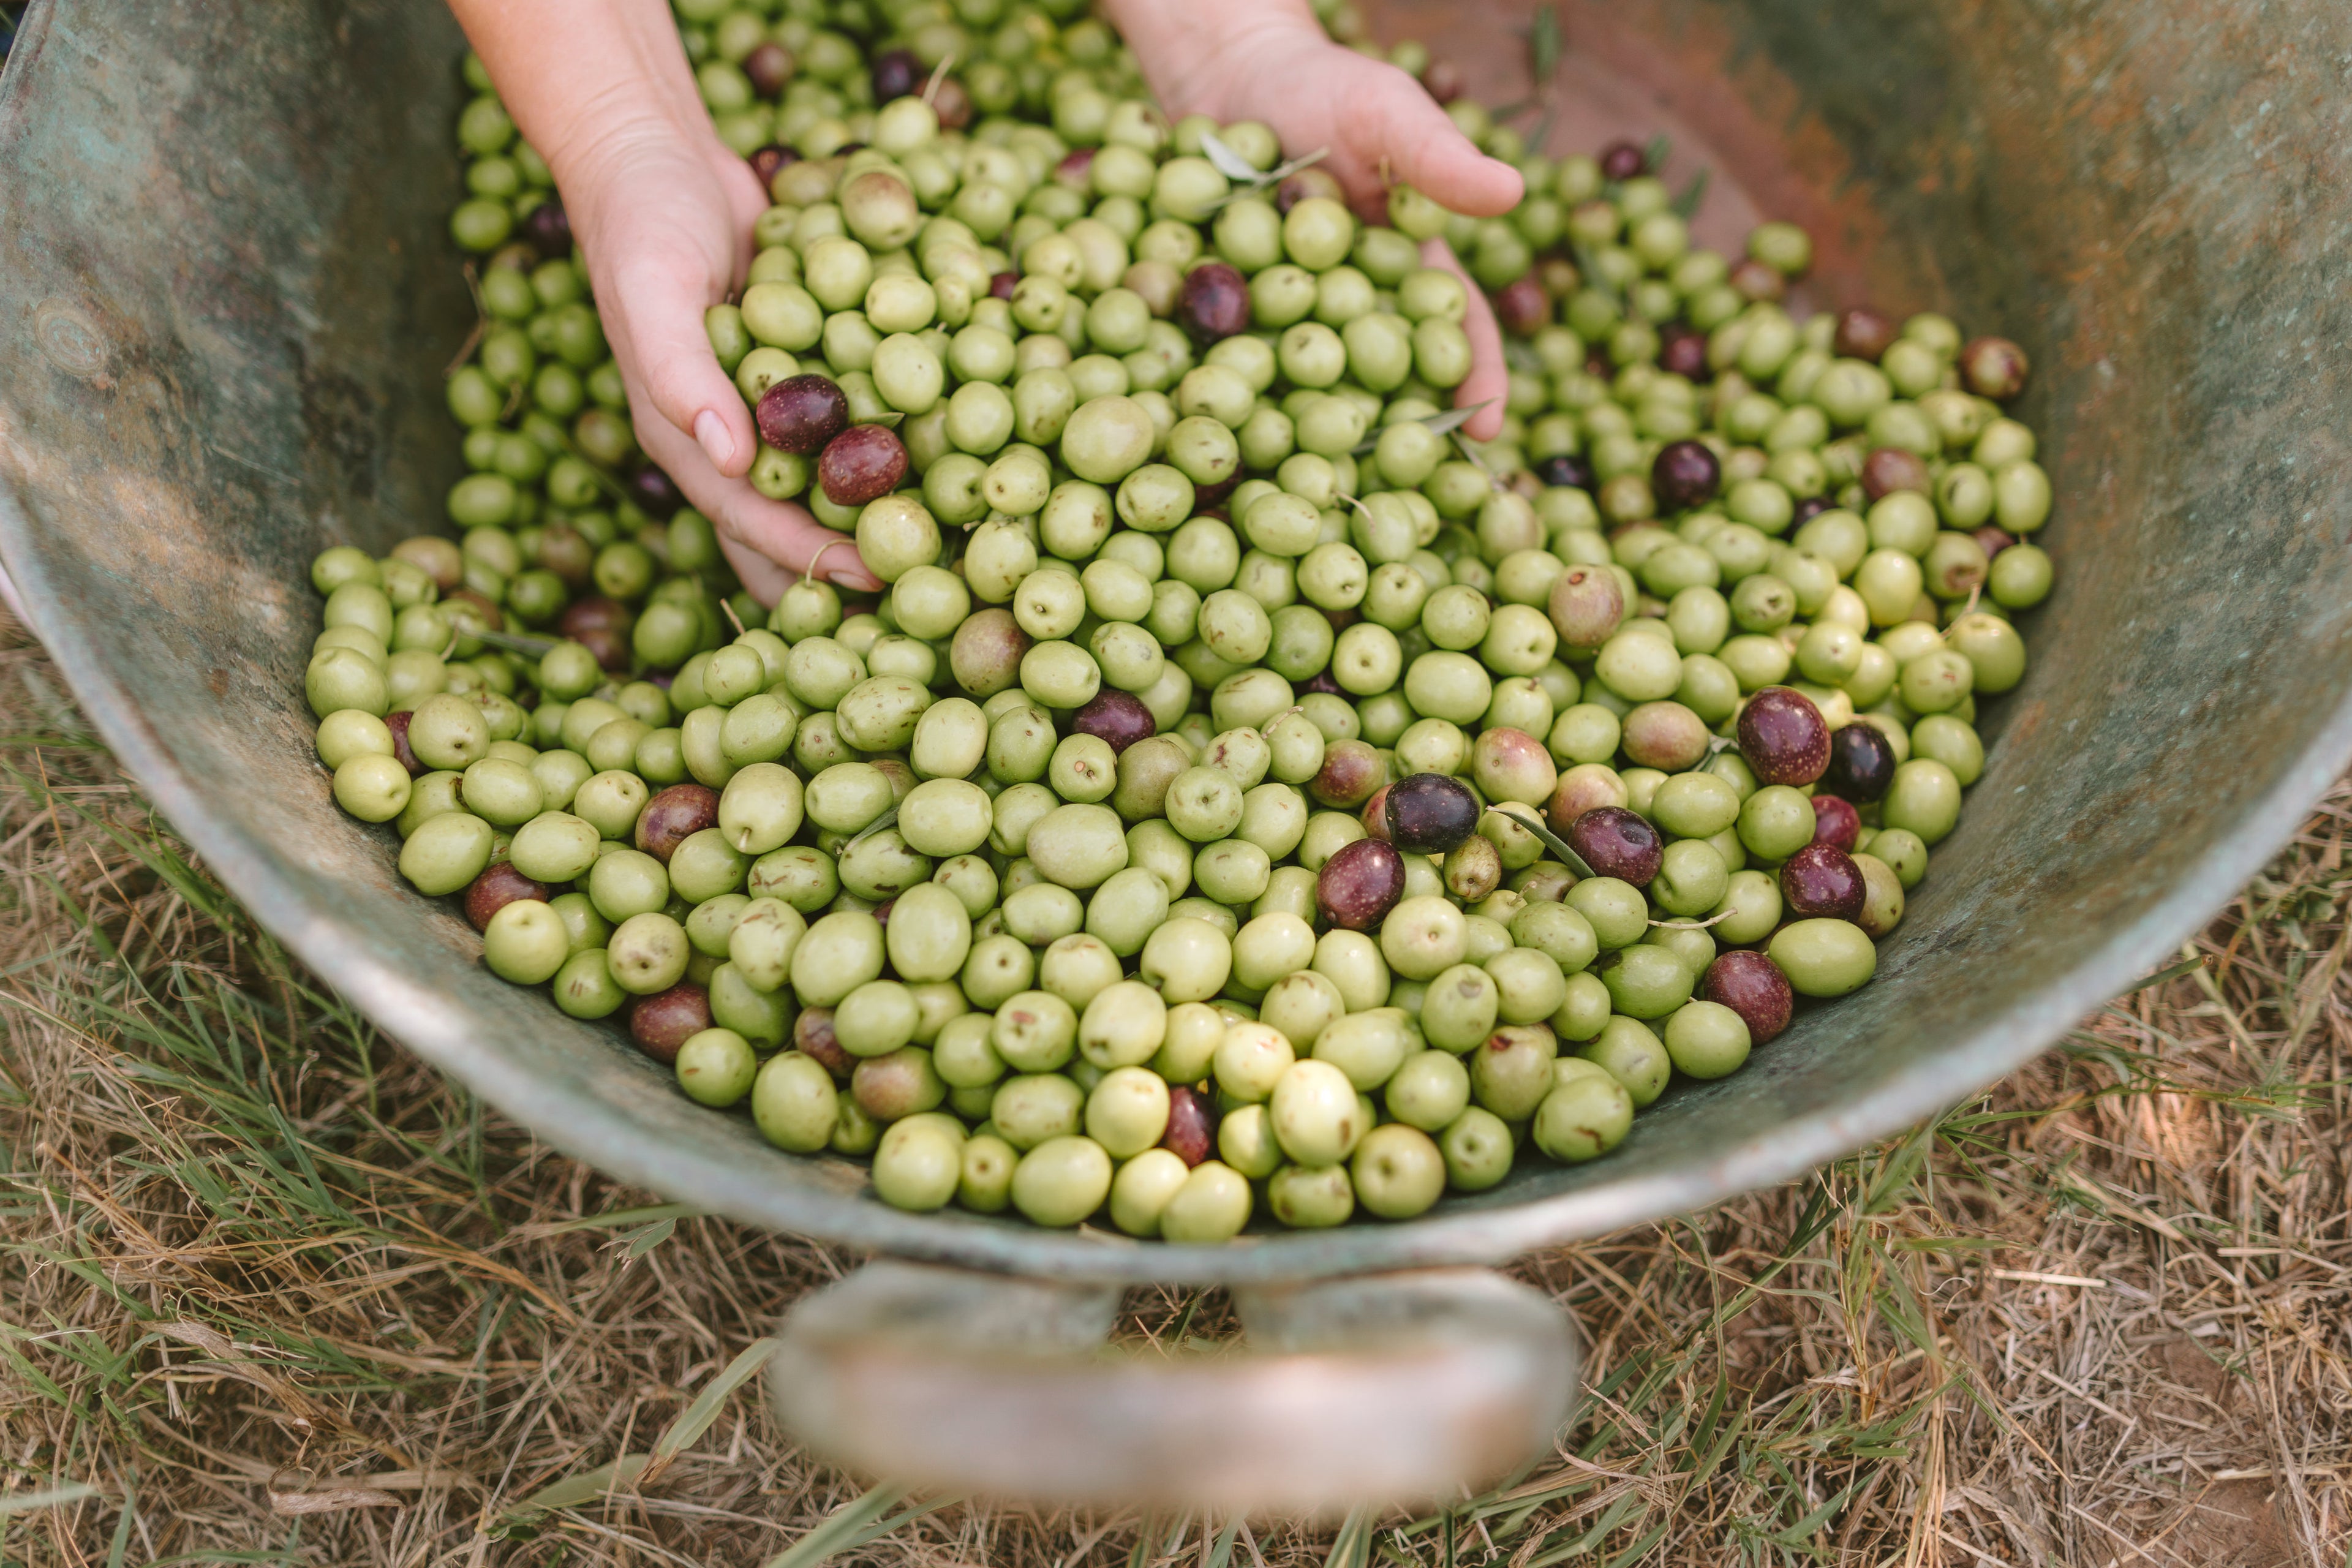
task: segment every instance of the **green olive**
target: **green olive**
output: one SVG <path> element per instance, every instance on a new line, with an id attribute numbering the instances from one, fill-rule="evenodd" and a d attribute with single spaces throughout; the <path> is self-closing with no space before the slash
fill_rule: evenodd
<path id="1" fill-rule="evenodd" d="M 1579 1163 L 1599 1157 L 1617 1146 L 1630 1131 L 1635 1106 L 1626 1089 L 1614 1077 L 1582 1073 L 1549 1089 L 1537 1110 L 1530 1132 L 1538 1147 L 1547 1155 L 1563 1163 Z"/>
<path id="2" fill-rule="evenodd" d="M 829 1145 L 839 1119 L 839 1097 L 830 1073 L 814 1059 L 794 1050 L 773 1057 L 760 1068 L 751 1091 L 752 1117 L 762 1136 L 774 1146 L 794 1152 L 814 1152 Z"/>
<path id="3" fill-rule="evenodd" d="M 1768 951 L 1774 963 L 1788 976 L 1791 987 L 1801 994 L 1818 998 L 1845 995 L 1868 982 L 1875 969 L 1875 949 L 1867 933 L 1853 922 L 1832 919 L 1809 919 L 1784 926 L 1772 937 Z"/>
<path id="4" fill-rule="evenodd" d="M 1102 1206 L 1110 1191 L 1113 1174 L 1110 1156 L 1091 1139 L 1064 1135 L 1037 1145 L 1023 1156 L 1014 1173 L 1011 1194 L 1015 1206 L 1034 1223 L 1049 1227 L 1075 1226 Z"/>

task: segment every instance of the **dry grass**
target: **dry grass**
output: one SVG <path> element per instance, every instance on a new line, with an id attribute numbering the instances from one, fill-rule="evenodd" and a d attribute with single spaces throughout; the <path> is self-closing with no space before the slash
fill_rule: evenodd
<path id="1" fill-rule="evenodd" d="M 381 1039 L 283 957 L 178 849 L 80 726 L 37 649 L 0 633 L 0 1565 L 288 1563 L 346 1565 L 761 1564 L 845 1505 L 853 1543 L 899 1516 L 779 1440 L 750 1381 L 727 1393 L 728 1369 L 790 1301 L 851 1261 L 827 1248 L 666 1211 L 535 1144 Z M 1590 1332 L 1594 1398 L 1559 1451 L 1511 1487 L 1429 1520 L 1355 1520 L 1333 1536 L 1262 1521 L 1243 1534 L 1171 1519 L 1048 1517 L 950 1504 L 851 1548 L 880 1563 L 1461 1563 L 2256 1565 L 2347 1560 L 2352 1401 L 2340 1325 L 2352 1303 L 2339 1131 L 2352 1019 L 2343 854 L 2352 789 L 2339 789 L 2297 842 L 2200 940 L 2198 969 L 2126 997 L 2028 1070 L 1940 1123 L 1791 1188 L 1526 1261 L 1519 1272 L 1560 1292 Z M 709 1424 L 665 1467 L 603 1490 L 598 1468 L 656 1451 L 698 1393 Z M 1213 1331 L 1224 1303 L 1165 1296 L 1135 1303 L 1138 1331 Z M 523 1509 L 541 1488 L 586 1475 L 568 1508 Z"/>

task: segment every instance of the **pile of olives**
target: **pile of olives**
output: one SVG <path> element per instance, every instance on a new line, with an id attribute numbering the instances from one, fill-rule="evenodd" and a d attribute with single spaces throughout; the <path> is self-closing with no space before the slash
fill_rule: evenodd
<path id="1" fill-rule="evenodd" d="M 761 606 L 731 579 L 707 522 L 640 457 L 551 182 L 469 61 L 468 189 L 452 232 L 476 256 L 484 331 L 447 389 L 471 471 L 447 498 L 457 534 L 317 557 L 325 617 L 305 681 L 337 802 L 399 833 L 399 869 L 424 894 L 460 898 L 491 970 L 582 1019 L 614 1017 L 701 1103 L 739 1108 L 781 1149 L 868 1156 L 879 1197 L 1197 1243 L 1227 1239 L 1262 1213 L 1293 1227 L 1404 1217 L 1504 1180 L 1522 1149 L 1568 1163 L 1605 1155 L 1674 1079 L 1727 1075 L 1806 1005 L 1860 987 L 1984 763 L 1975 704 L 2018 683 L 2026 654 L 2011 618 L 2048 594 L 2050 490 L 2031 431 L 2000 412 L 2025 380 L 2024 354 L 1933 315 L 1795 314 L 1807 237 L 1770 223 L 1736 260 L 1698 247 L 1639 147 L 1552 162 L 1455 97 L 1455 122 L 1527 175 L 1528 198 L 1506 219 L 1466 220 L 1400 186 L 1386 226 L 1360 224 L 1318 169 L 1289 166 L 1265 126 L 1165 121 L 1116 37 L 1066 0 L 676 0 L 714 121 L 771 183 L 748 287 L 707 324 L 763 437 L 753 482 L 848 532 L 886 592 L 860 602 L 812 577 Z M 1447 238 L 1510 334 L 1503 433 L 1472 444 L 1444 409 L 1470 366 L 1465 286 L 1417 243 Z M 1410 44 L 1392 53 L 1444 98 L 1447 73 Z"/>

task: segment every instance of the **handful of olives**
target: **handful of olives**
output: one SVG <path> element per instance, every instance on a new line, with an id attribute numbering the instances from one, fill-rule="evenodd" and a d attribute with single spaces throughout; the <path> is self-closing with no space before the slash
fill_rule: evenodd
<path id="1" fill-rule="evenodd" d="M 2050 489 L 2030 430 L 2001 414 L 2027 375 L 2022 351 L 1931 315 L 1800 314 L 1807 237 L 1768 223 L 1737 259 L 1698 248 L 1637 146 L 1552 161 L 1448 90 L 1455 123 L 1527 176 L 1528 197 L 1507 218 L 1469 220 L 1400 186 L 1384 226 L 1360 224 L 1318 169 L 1289 167 L 1267 128 L 1160 116 L 1115 36 L 1058 0 L 980 46 L 934 6 L 786 0 L 780 16 L 679 3 L 682 36 L 716 126 L 770 185 L 747 288 L 706 323 L 762 436 L 753 484 L 847 532 L 887 591 L 869 604 L 808 579 L 765 606 L 734 583 L 709 524 L 640 456 L 551 181 L 470 61 L 458 244 L 480 255 L 485 331 L 447 387 L 470 470 L 446 502 L 457 535 L 316 558 L 324 616 L 304 682 L 337 803 L 398 833 L 400 871 L 424 894 L 458 898 L 492 970 L 582 1019 L 613 1018 L 698 1102 L 743 1114 L 777 1148 L 866 1157 L 881 1200 L 1215 1243 L 1264 1215 L 1290 1227 L 1405 1217 L 1505 1180 L 1522 1152 L 1567 1163 L 1604 1156 L 1673 1082 L 1729 1074 L 1813 1004 L 1862 986 L 1984 763 L 1975 704 L 2017 685 L 2027 659 L 2012 619 L 2048 594 Z M 1470 444 L 1444 408 L 1469 367 L 1464 282 L 1421 261 L 1417 240 L 1445 237 L 1513 336 L 1502 435 Z"/>

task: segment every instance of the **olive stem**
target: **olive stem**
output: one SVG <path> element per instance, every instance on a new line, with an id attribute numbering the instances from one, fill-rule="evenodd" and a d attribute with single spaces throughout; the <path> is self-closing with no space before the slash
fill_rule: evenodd
<path id="1" fill-rule="evenodd" d="M 486 630 L 478 630 L 472 634 L 480 641 L 506 651 L 531 657 L 540 657 L 560 645 L 557 639 L 547 637 Z"/>
<path id="2" fill-rule="evenodd" d="M 722 596 L 719 602 L 723 614 L 739 638 L 744 635 L 745 628 L 740 617 L 730 602 Z"/>
<path id="3" fill-rule="evenodd" d="M 1702 921 L 1678 920 L 1667 921 L 1651 920 L 1648 924 L 1654 928 L 1681 930 L 1705 930 L 1731 918 L 1738 910 L 1727 910 Z"/>
<path id="4" fill-rule="evenodd" d="M 1567 866 L 1582 879 L 1593 879 L 1598 875 L 1583 858 L 1563 839 L 1553 833 L 1531 814 L 1526 816 L 1507 809 L 1502 805 L 1489 805 L 1486 812 L 1501 815 L 1529 831 L 1549 847 L 1560 856 Z"/>
<path id="5" fill-rule="evenodd" d="M 920 95 L 922 101 L 928 106 L 936 108 L 936 97 L 942 83 L 956 60 L 956 55 L 950 50 L 934 69 Z"/>

